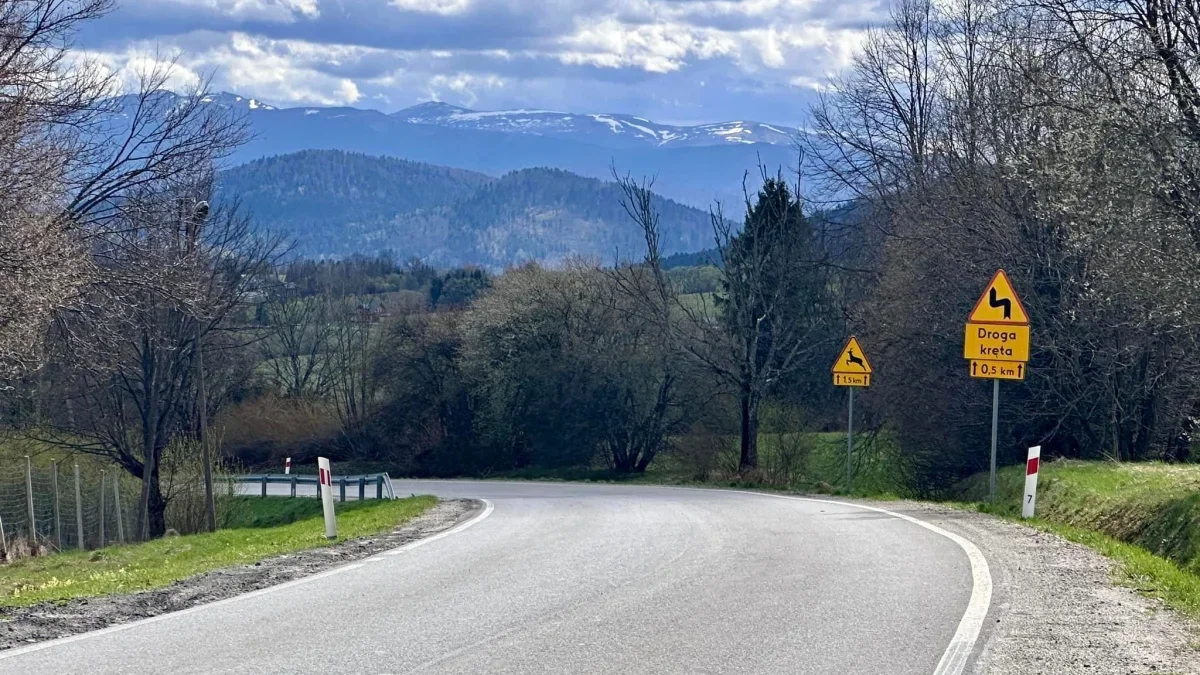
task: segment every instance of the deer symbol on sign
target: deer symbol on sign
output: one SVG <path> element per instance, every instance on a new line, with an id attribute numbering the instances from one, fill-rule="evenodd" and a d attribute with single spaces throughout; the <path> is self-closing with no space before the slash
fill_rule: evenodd
<path id="1" fill-rule="evenodd" d="M 862 358 L 855 356 L 853 348 L 848 350 L 847 365 L 856 365 L 865 371 L 865 364 Z"/>

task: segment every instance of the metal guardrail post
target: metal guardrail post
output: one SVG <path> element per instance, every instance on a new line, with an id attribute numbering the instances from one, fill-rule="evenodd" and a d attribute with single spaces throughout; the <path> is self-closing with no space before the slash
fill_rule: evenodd
<path id="1" fill-rule="evenodd" d="M 289 484 L 291 497 L 302 496 L 298 492 L 304 492 L 299 486 L 312 484 L 316 490 L 316 495 L 321 496 L 319 477 L 307 475 L 265 473 L 237 476 L 232 479 L 241 484 L 255 484 L 260 486 L 259 491 L 263 496 L 269 496 L 268 484 Z M 346 501 L 346 489 L 354 483 L 358 483 L 358 499 L 367 499 L 366 489 L 368 484 L 375 485 L 375 498 L 395 499 L 390 477 L 386 474 L 364 474 L 349 476 L 338 476 L 337 481 L 340 501 Z M 333 480 L 331 476 L 330 484 L 332 488 Z"/>

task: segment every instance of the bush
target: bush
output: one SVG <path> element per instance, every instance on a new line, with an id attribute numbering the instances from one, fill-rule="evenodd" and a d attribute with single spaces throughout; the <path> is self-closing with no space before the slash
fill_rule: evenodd
<path id="1" fill-rule="evenodd" d="M 285 458 L 291 456 L 296 461 L 314 461 L 317 455 L 324 453 L 340 457 L 342 448 L 340 435 L 341 423 L 333 406 L 327 402 L 307 399 L 287 399 L 269 395 L 236 404 L 222 411 L 212 425 L 223 437 L 223 454 L 238 464 L 250 467 L 269 466 L 281 470 Z"/>
<path id="2" fill-rule="evenodd" d="M 688 479 L 703 482 L 713 479 L 718 472 L 727 473 L 728 457 L 733 456 L 736 470 L 737 454 L 732 437 L 711 433 L 685 435 L 673 440 L 669 455 Z"/>
<path id="3" fill-rule="evenodd" d="M 167 500 L 166 521 L 168 528 L 185 535 L 205 531 L 206 523 L 202 452 L 197 442 L 189 438 L 175 438 L 164 451 L 160 467 L 164 496 Z M 234 472 L 231 467 L 218 461 L 213 468 L 214 497 L 218 524 L 231 516 L 230 512 L 239 508 L 236 486 L 232 479 Z M 219 446 L 219 439 L 209 439 L 215 446 Z"/>

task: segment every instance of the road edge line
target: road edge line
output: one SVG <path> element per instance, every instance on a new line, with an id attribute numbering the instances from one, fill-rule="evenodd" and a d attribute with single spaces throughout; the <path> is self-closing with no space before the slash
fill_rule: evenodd
<path id="1" fill-rule="evenodd" d="M 716 488 L 720 491 L 785 499 L 839 505 L 873 511 L 913 523 L 952 541 L 964 551 L 970 564 L 972 576 L 972 592 L 966 609 L 950 642 L 931 675 L 960 675 L 965 669 L 981 633 L 991 602 L 993 583 L 986 557 L 974 543 L 962 536 L 918 518 L 879 507 L 836 500 L 761 492 Z M 677 489 L 710 490 L 713 488 L 694 488 L 682 487 Z"/>
<path id="2" fill-rule="evenodd" d="M 108 634 L 119 632 L 141 626 L 264 595 L 329 577 L 344 572 L 364 567 L 366 561 L 355 561 L 332 569 L 257 590 L 180 610 L 65 637 L 41 642 L 0 652 L 0 662 L 5 659 Z M 491 515 L 494 510 L 494 505 L 490 500 L 478 498 L 484 505 L 483 510 L 468 520 L 449 529 L 426 538 L 419 539 L 383 553 L 385 555 L 395 555 L 424 545 L 462 531 L 481 522 Z"/>

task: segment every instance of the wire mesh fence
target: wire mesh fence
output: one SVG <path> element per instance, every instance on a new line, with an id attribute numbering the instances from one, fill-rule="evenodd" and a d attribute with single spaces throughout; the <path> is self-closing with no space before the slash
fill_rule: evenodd
<path id="1" fill-rule="evenodd" d="M 86 550 L 124 542 L 132 536 L 138 493 L 137 482 L 120 470 L 55 462 L 48 466 L 35 466 L 26 458 L 22 463 L 7 462 L 0 469 L 0 548 L 5 560 L 73 549 Z"/>

